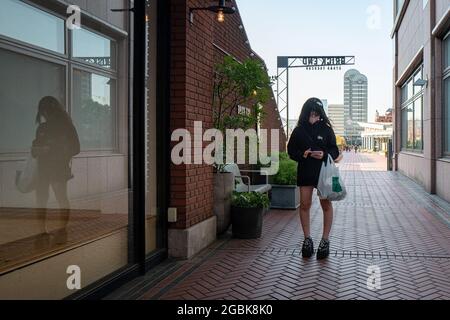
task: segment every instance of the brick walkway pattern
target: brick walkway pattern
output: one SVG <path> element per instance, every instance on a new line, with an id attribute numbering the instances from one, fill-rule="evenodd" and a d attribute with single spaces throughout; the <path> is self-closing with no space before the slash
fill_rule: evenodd
<path id="1" fill-rule="evenodd" d="M 387 172 L 385 156 L 347 153 L 344 161 L 340 166 L 348 191 L 347 200 L 335 204 L 335 218 L 331 239 L 331 255 L 328 260 L 321 262 L 313 258 L 306 260 L 301 257 L 301 244 L 303 239 L 297 211 L 271 211 L 265 216 L 263 238 L 256 240 L 238 240 L 226 235 L 193 259 L 186 261 L 166 261 L 143 277 L 136 279 L 110 295 L 107 299 L 224 300 L 292 300 L 356 299 L 361 300 L 388 299 L 450 299 L 450 204 L 435 196 L 430 195 L 414 182 L 399 173 Z M 313 238 L 317 249 L 321 236 L 323 218 L 319 202 L 315 198 L 311 213 Z M 370 265 L 379 267 L 381 289 L 370 290 L 367 285 Z"/>

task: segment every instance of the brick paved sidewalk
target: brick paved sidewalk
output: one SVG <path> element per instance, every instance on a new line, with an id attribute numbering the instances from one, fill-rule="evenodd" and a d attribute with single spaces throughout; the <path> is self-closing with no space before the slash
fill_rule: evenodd
<path id="1" fill-rule="evenodd" d="M 263 238 L 256 240 L 238 240 L 225 236 L 192 260 L 188 261 L 167 261 L 143 277 L 136 279 L 110 295 L 107 299 L 224 299 L 228 300 L 325 299 L 450 299 L 450 205 L 437 197 L 428 194 L 417 184 L 398 173 L 378 171 L 385 168 L 384 156 L 362 154 L 347 154 L 345 162 L 340 165 L 349 193 L 347 200 L 335 204 L 335 219 L 331 240 L 332 253 L 328 261 L 320 262 L 314 259 L 305 260 L 300 256 L 302 237 L 298 214 L 294 211 L 271 211 L 265 216 Z M 322 214 L 319 203 L 315 199 L 312 210 L 312 230 L 316 248 L 321 237 L 322 223 Z M 377 265 L 381 271 L 381 289 L 373 292 L 367 288 L 367 267 Z"/>

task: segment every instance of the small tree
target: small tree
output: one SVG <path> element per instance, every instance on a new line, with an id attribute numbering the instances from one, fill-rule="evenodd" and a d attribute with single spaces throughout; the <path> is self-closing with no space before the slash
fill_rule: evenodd
<path id="1" fill-rule="evenodd" d="M 246 130 L 250 128 L 254 128 L 264 115 L 262 105 L 270 98 L 271 82 L 263 65 L 256 60 L 248 59 L 240 63 L 231 57 L 227 56 L 222 63 L 216 66 L 216 73 L 214 87 L 214 127 L 222 131 L 240 128 Z M 245 113 L 237 112 L 240 105 L 249 108 L 251 112 Z"/>
<path id="2" fill-rule="evenodd" d="M 214 127 L 224 133 L 228 129 L 240 129 L 247 130 L 255 127 L 264 118 L 264 111 L 262 105 L 267 102 L 270 96 L 271 82 L 263 65 L 256 60 L 248 59 L 241 63 L 231 57 L 227 56 L 221 64 L 216 65 L 215 72 L 213 113 Z M 239 108 L 240 106 L 248 108 L 249 112 L 240 112 Z M 220 173 L 224 167 L 219 165 L 216 168 Z M 223 154 L 225 156 L 226 145 Z"/>

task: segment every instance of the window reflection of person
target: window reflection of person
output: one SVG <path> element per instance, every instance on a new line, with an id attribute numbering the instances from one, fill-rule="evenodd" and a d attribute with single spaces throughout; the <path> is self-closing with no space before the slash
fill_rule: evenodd
<path id="1" fill-rule="evenodd" d="M 45 211 L 42 217 L 42 231 L 46 237 L 49 235 L 46 210 L 49 197 L 49 188 L 51 186 L 59 206 L 60 216 L 63 228 L 59 230 L 59 242 L 66 242 L 67 238 L 67 232 L 66 230 L 69 219 L 69 215 L 70 205 L 67 192 L 67 184 L 69 180 L 73 178 L 71 170 L 71 159 L 80 152 L 80 145 L 78 135 L 69 114 L 65 111 L 63 106 L 53 97 L 48 96 L 41 99 L 39 103 L 36 119 L 38 126 L 35 139 L 32 145 L 32 156 L 37 159 L 37 176 L 36 199 L 38 209 Z"/>

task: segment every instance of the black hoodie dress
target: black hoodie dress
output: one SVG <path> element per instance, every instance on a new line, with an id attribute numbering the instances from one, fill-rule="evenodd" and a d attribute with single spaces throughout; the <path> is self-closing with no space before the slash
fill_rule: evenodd
<path id="1" fill-rule="evenodd" d="M 298 186 L 312 186 L 317 188 L 322 163 L 326 161 L 329 154 L 335 161 L 339 156 L 339 150 L 336 143 L 336 137 L 332 128 L 322 121 L 319 121 L 312 125 L 308 122 L 295 128 L 288 143 L 288 153 L 290 158 L 298 162 L 297 183 Z M 314 159 L 310 155 L 305 159 L 303 156 L 308 149 L 315 151 L 324 151 L 324 158 L 321 160 Z"/>

